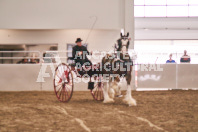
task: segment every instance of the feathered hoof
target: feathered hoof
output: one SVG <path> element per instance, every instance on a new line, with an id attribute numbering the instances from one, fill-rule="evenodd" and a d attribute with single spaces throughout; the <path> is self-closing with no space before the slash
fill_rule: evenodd
<path id="1" fill-rule="evenodd" d="M 113 89 L 110 89 L 109 94 L 109 96 L 112 100 L 115 96 L 115 93 Z"/>
<path id="2" fill-rule="evenodd" d="M 114 94 L 114 93 L 110 94 L 109 93 L 109 97 L 112 99 L 113 99 L 115 95 Z"/>
<path id="3" fill-rule="evenodd" d="M 135 99 L 131 98 L 132 99 L 125 99 L 127 98 L 123 99 L 123 102 L 129 105 L 130 106 L 136 106 L 137 104 Z"/>
<path id="4" fill-rule="evenodd" d="M 102 102 L 104 103 L 113 103 L 114 101 L 114 100 L 110 98 L 111 99 L 107 99 Z"/>
<path id="5" fill-rule="evenodd" d="M 117 95 L 116 97 L 120 98 L 124 96 L 122 95 Z"/>

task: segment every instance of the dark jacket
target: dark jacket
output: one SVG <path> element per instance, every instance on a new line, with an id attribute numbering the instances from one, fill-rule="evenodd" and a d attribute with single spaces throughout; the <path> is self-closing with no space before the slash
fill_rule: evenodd
<path id="1" fill-rule="evenodd" d="M 78 53 L 82 51 L 83 53 L 81 57 L 82 57 L 82 59 L 86 59 L 88 57 L 85 55 L 89 54 L 90 54 L 90 53 L 85 46 L 79 46 L 77 45 L 73 47 L 72 54 L 73 59 L 81 59 L 79 56 Z M 79 57 L 75 57 L 76 56 L 77 56 Z"/>

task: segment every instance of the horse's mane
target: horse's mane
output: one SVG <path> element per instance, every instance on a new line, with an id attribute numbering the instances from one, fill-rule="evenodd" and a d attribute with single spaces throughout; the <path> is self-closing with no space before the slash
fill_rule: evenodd
<path id="1" fill-rule="evenodd" d="M 121 41 L 121 38 L 117 40 L 117 42 L 118 46 L 117 51 L 121 51 L 121 46 L 122 48 L 121 43 L 122 45 Z"/>

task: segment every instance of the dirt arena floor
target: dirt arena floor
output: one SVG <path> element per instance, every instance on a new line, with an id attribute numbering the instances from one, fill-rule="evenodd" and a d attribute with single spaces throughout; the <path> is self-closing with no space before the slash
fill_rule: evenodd
<path id="1" fill-rule="evenodd" d="M 122 103 L 122 98 L 116 98 L 114 104 L 105 104 L 93 100 L 91 94 L 88 92 L 74 92 L 72 99 L 69 103 L 62 103 L 57 100 L 55 94 L 52 92 L 0 92 L 0 132 L 49 132 L 53 131 L 60 132 L 58 131 L 69 132 L 153 132 L 157 131 L 178 132 L 198 132 L 198 91 L 164 91 L 142 92 L 133 91 L 133 95 L 137 102 L 137 107 L 129 107 Z"/>

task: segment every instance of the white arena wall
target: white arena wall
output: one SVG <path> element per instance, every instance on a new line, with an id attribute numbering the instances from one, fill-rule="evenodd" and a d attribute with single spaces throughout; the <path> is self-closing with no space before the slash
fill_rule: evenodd
<path id="1" fill-rule="evenodd" d="M 161 64 L 160 67 L 163 68 L 163 71 L 144 71 L 138 70 L 137 73 L 137 87 L 134 87 L 134 82 L 132 86 L 134 90 L 140 90 L 142 89 L 147 90 L 153 89 L 153 90 L 176 89 L 191 89 L 198 88 L 198 82 L 197 84 L 198 76 L 198 72 L 196 69 L 198 66 L 198 64 Z M 47 70 L 40 75 L 42 76 L 38 76 L 41 68 L 41 64 L 2 64 L 4 65 L 0 65 L 0 82 L 1 86 L 0 87 L 0 91 L 53 91 L 53 75 L 50 67 L 48 64 Z M 87 89 L 87 83 L 80 82 L 82 83 L 75 83 L 74 91 L 86 91 Z M 43 77 L 44 81 L 42 82 L 38 82 L 38 77 Z M 122 89 L 122 90 L 126 90 L 126 87 L 123 82 Z M 50 76 L 46 76 L 46 72 L 48 75 Z"/>
<path id="2" fill-rule="evenodd" d="M 67 47 L 66 48 L 66 44 L 76 43 L 75 42 L 75 41 L 77 37 L 81 37 L 84 41 L 85 42 L 87 38 L 88 37 L 88 39 L 86 43 L 88 43 L 88 49 L 91 50 L 97 50 L 102 51 L 113 50 L 112 46 L 116 43 L 116 41 L 120 36 L 120 30 L 92 30 L 89 37 L 88 36 L 88 35 L 90 31 L 91 30 L 81 29 L 70 29 L 72 30 L 66 29 L 68 30 L 0 30 L 0 44 L 58 44 L 58 50 L 65 51 Z M 131 47 L 133 43 L 134 42 L 131 42 Z"/>
<path id="3" fill-rule="evenodd" d="M 126 1 L 120 0 L 27 0 L 19 0 L 15 1 L 11 0 L 0 0 L 0 19 L 1 17 L 0 29 L 89 29 L 94 21 L 95 19 L 91 16 L 97 16 L 98 20 L 95 27 L 97 29 L 119 29 L 124 26 L 123 19 L 124 19 L 123 15 L 124 11 L 124 2 Z"/>
<path id="4" fill-rule="evenodd" d="M 150 71 L 148 67 L 147 70 L 142 70 L 141 68 L 137 70 L 137 89 L 167 89 L 195 89 L 193 88 L 197 89 L 198 87 L 198 82 L 197 84 L 198 76 L 198 69 L 197 71 L 198 64 L 159 64 L 160 68 L 162 68 L 162 71 L 158 71 L 151 69 Z M 149 66 L 150 65 L 146 66 L 149 67 Z"/>

